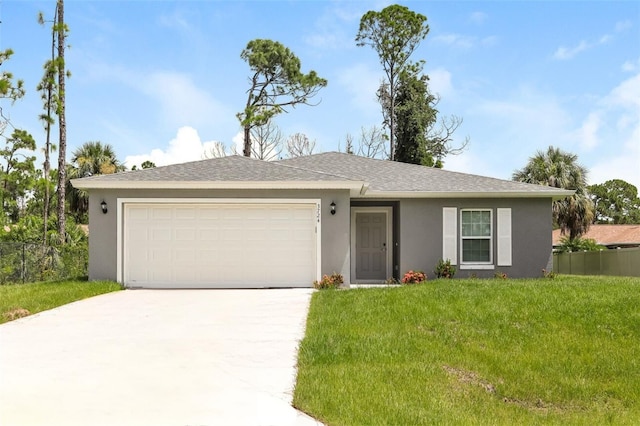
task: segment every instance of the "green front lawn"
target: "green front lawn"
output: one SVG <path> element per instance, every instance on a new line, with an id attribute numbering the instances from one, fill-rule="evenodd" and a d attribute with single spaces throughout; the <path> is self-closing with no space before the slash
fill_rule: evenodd
<path id="1" fill-rule="evenodd" d="M 294 405 L 329 425 L 512 424 L 524 425 L 555 424 L 640 424 L 640 278 L 559 276 L 555 279 L 515 280 L 433 280 L 421 285 L 396 288 L 375 288 L 317 292 L 313 295 L 305 337 L 300 346 L 298 378 L 294 395 Z"/>
<path id="2" fill-rule="evenodd" d="M 24 284 L 16 284 L 0 285 L 0 323 L 5 322 L 79 300 L 97 295 L 122 289 L 120 284 L 108 281 L 96 281 L 92 282 L 82 281 L 64 281 L 62 282 L 47 282 Z"/>

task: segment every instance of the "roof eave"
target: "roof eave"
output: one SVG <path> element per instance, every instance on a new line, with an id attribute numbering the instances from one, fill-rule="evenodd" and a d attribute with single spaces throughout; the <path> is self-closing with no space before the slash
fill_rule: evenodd
<path id="1" fill-rule="evenodd" d="M 365 183 L 356 181 L 114 181 L 94 180 L 74 179 L 70 181 L 74 188 L 83 189 L 191 189 L 339 189 L 350 190 L 351 193 L 359 194 Z"/>
<path id="2" fill-rule="evenodd" d="M 561 199 L 574 194 L 574 191 L 565 190 L 551 191 L 445 191 L 380 191 L 370 190 L 363 194 L 358 198 L 551 198 L 554 200 Z"/>

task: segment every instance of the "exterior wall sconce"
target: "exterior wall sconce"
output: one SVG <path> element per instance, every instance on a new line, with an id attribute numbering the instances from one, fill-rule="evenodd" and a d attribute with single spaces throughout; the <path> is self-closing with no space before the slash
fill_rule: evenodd
<path id="1" fill-rule="evenodd" d="M 100 205 L 102 210 L 103 214 L 106 214 L 108 212 L 107 203 L 103 200 Z"/>
<path id="2" fill-rule="evenodd" d="M 336 213 L 336 206 L 335 202 L 332 201 L 331 205 L 330 203 L 331 213 L 333 215 L 337 214 Z"/>

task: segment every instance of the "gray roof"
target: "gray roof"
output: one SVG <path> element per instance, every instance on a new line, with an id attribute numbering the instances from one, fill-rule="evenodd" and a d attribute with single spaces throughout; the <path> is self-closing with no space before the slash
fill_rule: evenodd
<path id="1" fill-rule="evenodd" d="M 452 193 L 530 193 L 534 195 L 542 195 L 546 194 L 560 196 L 570 195 L 574 192 L 546 186 L 536 185 L 469 174 L 428 167 L 385 160 L 374 159 L 343 153 L 329 152 L 314 155 L 277 161 L 277 163 L 297 167 L 303 170 L 311 170 L 319 172 L 334 173 L 349 179 L 366 181 L 369 185 L 368 192 L 389 192 Z"/>
<path id="2" fill-rule="evenodd" d="M 352 179 L 342 177 L 323 172 L 299 169 L 274 162 L 268 162 L 242 156 L 235 155 L 226 157 L 216 158 L 145 169 L 105 175 L 98 175 L 78 180 L 83 182 L 96 181 L 112 182 L 121 181 L 177 181 L 201 182 L 206 181 L 336 181 L 347 181 Z"/>
<path id="3" fill-rule="evenodd" d="M 469 196 L 478 197 L 501 196 L 563 197 L 572 194 L 571 191 L 492 178 L 403 163 L 373 159 L 343 153 L 330 152 L 270 162 L 239 156 L 233 156 L 203 160 L 148 169 L 96 176 L 72 180 L 74 187 L 90 189 L 99 188 L 314 188 L 333 188 L 350 189 L 353 196 L 376 197 L 386 196 L 409 197 L 437 197 Z"/>

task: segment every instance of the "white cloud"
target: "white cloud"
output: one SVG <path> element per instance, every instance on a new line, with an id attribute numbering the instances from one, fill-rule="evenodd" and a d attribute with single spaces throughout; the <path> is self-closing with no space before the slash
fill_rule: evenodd
<path id="1" fill-rule="evenodd" d="M 431 88 L 433 93 L 436 93 L 443 97 L 445 97 L 453 92 L 453 89 L 451 81 L 451 73 L 445 69 L 441 68 L 437 68 L 428 72 L 429 78 L 429 85 Z"/>
<path id="2" fill-rule="evenodd" d="M 594 184 L 603 183 L 609 180 L 616 179 L 622 179 L 634 185 L 640 190 L 640 144 L 637 142 L 640 141 L 640 128 L 636 128 L 636 131 L 629 137 L 634 140 L 628 142 L 621 147 L 611 151 L 614 153 L 612 156 L 604 155 L 589 168 L 589 183 Z"/>
<path id="3" fill-rule="evenodd" d="M 148 73 L 118 65 L 109 65 L 99 60 L 90 63 L 84 75 L 103 84 L 123 85 L 131 89 L 132 97 L 142 94 L 147 98 L 141 103 L 137 98 L 136 103 L 146 113 L 158 114 L 157 120 L 164 126 L 171 129 L 186 125 L 201 128 L 226 128 L 237 125 L 235 121 L 235 112 L 215 99 L 209 92 L 197 85 L 189 74 L 181 72 L 169 71 L 156 71 Z"/>
<path id="4" fill-rule="evenodd" d="M 343 69 L 339 74 L 339 82 L 348 96 L 346 98 L 357 108 L 364 111 L 368 114 L 375 114 L 379 113 L 379 105 L 376 99 L 376 93 L 383 79 L 382 74 L 377 70 L 375 71 L 363 64 L 358 64 L 352 67 Z"/>
<path id="5" fill-rule="evenodd" d="M 578 137 L 584 149 L 589 150 L 593 149 L 594 147 L 598 145 L 598 136 L 597 134 L 601 124 L 600 114 L 593 112 L 588 115 L 578 132 Z"/>
<path id="6" fill-rule="evenodd" d="M 465 128 L 469 129 L 470 142 L 469 151 L 462 154 L 460 158 L 470 156 L 474 159 L 474 169 L 469 170 L 474 173 L 510 179 L 512 172 L 524 166 L 532 155 L 539 150 L 544 150 L 551 145 L 565 149 L 571 133 L 571 118 L 561 103 L 552 93 L 541 93 L 535 88 L 524 86 L 501 98 L 469 100 L 472 106 L 463 112 Z"/>
<path id="7" fill-rule="evenodd" d="M 475 43 L 476 39 L 473 37 L 457 34 L 449 33 L 451 34 L 444 34 L 435 36 L 432 40 L 436 42 L 448 45 L 459 48 L 463 48 L 467 49 L 473 47 Z"/>
<path id="8" fill-rule="evenodd" d="M 582 40 L 578 45 L 572 48 L 563 47 L 563 46 L 559 47 L 554 54 L 554 58 L 560 60 L 564 60 L 571 59 L 579 53 L 586 50 L 593 46 Z"/>
<path id="9" fill-rule="evenodd" d="M 306 43 L 315 48 L 330 50 L 347 47 L 352 49 L 355 45 L 353 40 L 354 34 L 345 32 L 345 28 L 351 28 L 353 22 L 359 21 L 363 13 L 358 4 L 344 3 L 338 3 L 330 6 L 317 18 L 313 29 L 313 33 L 305 37 Z"/>
<path id="10" fill-rule="evenodd" d="M 451 33 L 434 36 L 432 40 L 437 43 L 448 45 L 452 47 L 464 49 L 469 49 L 475 46 L 480 45 L 486 47 L 491 46 L 496 44 L 498 37 L 492 35 L 481 38 L 459 34 Z"/>
<path id="11" fill-rule="evenodd" d="M 230 152 L 233 153 L 242 153 L 244 149 L 244 133 L 242 132 L 238 132 L 232 139 L 232 145 L 230 148 Z"/>
<path id="12" fill-rule="evenodd" d="M 631 20 L 626 20 L 624 21 L 620 21 L 616 23 L 615 27 L 615 31 L 618 32 L 623 32 L 629 29 L 633 26 Z"/>
<path id="13" fill-rule="evenodd" d="M 591 41 L 581 40 L 575 47 L 568 47 L 562 46 L 556 49 L 553 57 L 558 60 L 566 60 L 571 59 L 580 53 L 595 47 L 606 44 L 613 40 L 614 36 L 610 34 L 604 34 L 595 41 Z M 619 33 L 631 27 L 631 21 L 625 21 L 623 22 L 618 22 L 615 27 L 614 32 Z"/>
<path id="14" fill-rule="evenodd" d="M 126 167 L 131 168 L 135 165 L 139 167 L 143 161 L 151 161 L 157 166 L 161 166 L 199 160 L 204 159 L 204 153 L 209 151 L 216 145 L 216 141 L 201 141 L 199 134 L 193 127 L 185 126 L 178 129 L 176 137 L 169 142 L 168 146 L 163 149 L 158 148 L 154 149 L 148 154 L 133 155 L 125 157 L 125 163 Z"/>
<path id="15" fill-rule="evenodd" d="M 605 104 L 612 105 L 635 109 L 634 113 L 637 114 L 640 112 L 640 73 L 622 82 L 619 86 L 618 86 L 612 90 L 610 94 L 605 99 Z"/>
<path id="16" fill-rule="evenodd" d="M 503 179 L 510 179 L 510 176 L 507 171 L 499 172 L 484 160 L 477 152 L 481 148 L 477 143 L 476 146 L 472 146 L 459 155 L 449 155 L 444 160 L 444 169 L 446 170 L 483 176 L 490 176 Z M 453 146 L 458 146 L 454 142 Z"/>
<path id="17" fill-rule="evenodd" d="M 157 18 L 157 22 L 160 26 L 171 29 L 176 29 L 184 31 L 190 30 L 192 27 L 179 10 L 175 10 L 170 14 L 162 15 Z"/>
<path id="18" fill-rule="evenodd" d="M 208 125 L 220 117 L 231 117 L 235 116 L 203 90 L 197 87 L 187 74 L 173 72 L 155 72 L 148 75 L 136 77 L 136 86 L 147 95 L 159 102 L 165 120 L 176 127 L 186 124 L 194 126 Z"/>
<path id="19" fill-rule="evenodd" d="M 639 58 L 635 61 L 627 61 L 622 65 L 621 69 L 626 72 L 632 72 L 639 71 L 640 69 L 640 58 Z"/>
<path id="20" fill-rule="evenodd" d="M 486 13 L 482 12 L 473 12 L 470 16 L 469 20 L 472 22 L 476 24 L 482 24 L 487 20 L 488 16 Z"/>
<path id="21" fill-rule="evenodd" d="M 606 151 L 599 152 L 590 168 L 590 183 L 601 183 L 613 179 L 622 179 L 634 185 L 640 189 L 640 73 L 623 81 L 598 103 L 600 107 L 598 113 L 604 122 L 615 123 L 606 134 L 602 133 L 600 137 L 601 141 L 600 146 L 607 146 Z"/>
<path id="22" fill-rule="evenodd" d="M 499 40 L 497 36 L 487 36 L 480 40 L 480 43 L 484 46 L 486 47 L 495 45 L 498 41 Z"/>

